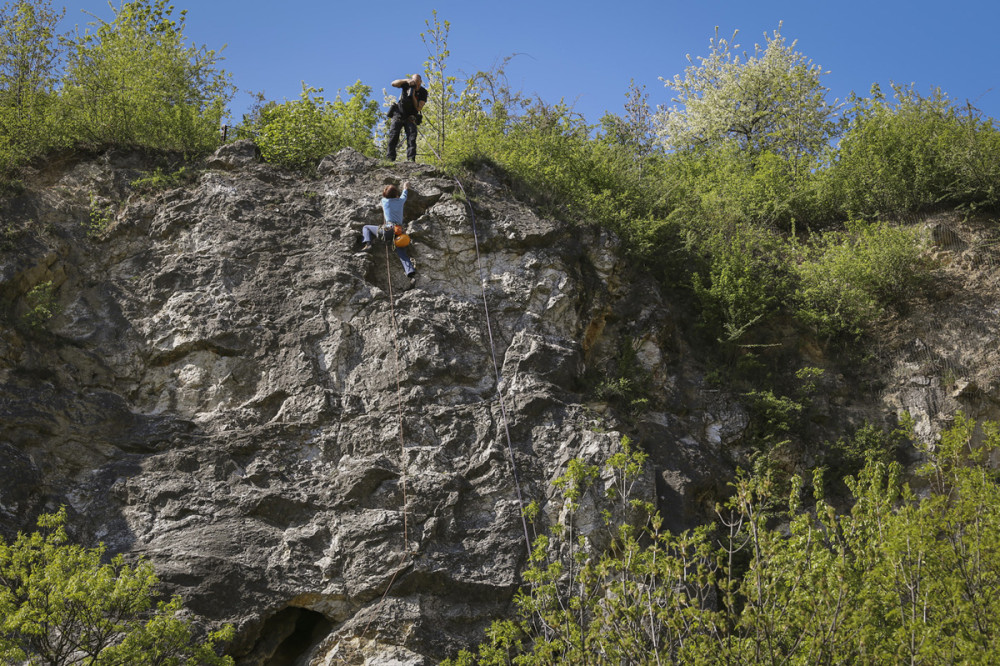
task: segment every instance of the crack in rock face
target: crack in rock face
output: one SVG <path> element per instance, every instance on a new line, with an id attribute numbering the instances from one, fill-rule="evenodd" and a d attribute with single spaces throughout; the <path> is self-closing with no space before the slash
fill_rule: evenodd
<path id="1" fill-rule="evenodd" d="M 524 501 L 539 500 L 548 519 L 559 517 L 563 503 L 550 484 L 574 457 L 598 465 L 618 449 L 624 426 L 585 384 L 586 370 L 606 368 L 622 345 L 639 341 L 654 386 L 656 413 L 638 428 L 639 442 L 655 460 L 636 487 L 639 498 L 660 503 L 671 525 L 689 524 L 703 515 L 687 488 L 703 491 L 727 477 L 718 441 L 736 437 L 747 421 L 737 405 L 694 399 L 703 374 L 685 352 L 668 304 L 655 289 L 626 285 L 618 240 L 603 230 L 546 219 L 490 182 L 465 182 L 472 204 L 459 197 L 455 183 L 428 165 L 384 165 L 347 149 L 322 161 L 314 179 L 297 178 L 259 162 L 254 145 L 238 141 L 208 159 L 192 185 L 141 196 L 126 185 L 140 173 L 131 156 L 54 166 L 17 203 L 48 226 L 0 268 L 0 293 L 13 309 L 33 283 L 56 277 L 61 310 L 39 335 L 6 328 L 0 338 L 0 399 L 7 415 L 0 430 L 0 496 L 0 527 L 6 536 L 30 527 L 38 513 L 67 503 L 75 534 L 153 562 L 167 592 L 181 594 L 190 609 L 208 623 L 233 622 L 239 634 L 231 653 L 245 666 L 318 663 L 432 663 L 480 640 L 489 621 L 509 611 L 527 549 L 510 456 L 517 465 Z M 418 278 L 410 290 L 396 255 L 380 245 L 359 253 L 360 227 L 381 222 L 380 193 L 385 183 L 411 182 L 405 218 Z M 595 547 L 606 542 L 600 479 L 578 518 Z M 113 222 L 100 238 L 88 238 L 82 227 L 93 191 L 113 203 Z M 478 258 L 469 211 L 475 210 L 482 256 Z"/>

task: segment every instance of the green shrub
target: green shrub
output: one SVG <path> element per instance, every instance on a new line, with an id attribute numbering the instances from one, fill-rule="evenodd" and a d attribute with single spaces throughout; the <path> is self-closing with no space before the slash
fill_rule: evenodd
<path id="1" fill-rule="evenodd" d="M 86 230 L 88 237 L 95 239 L 100 238 L 109 227 L 111 223 L 113 208 L 111 205 L 101 205 L 98 201 L 97 195 L 91 194 L 88 215 L 88 220 L 82 224 Z"/>
<path id="2" fill-rule="evenodd" d="M 368 156 L 376 156 L 373 134 L 378 118 L 377 103 L 369 98 L 371 89 L 359 81 L 347 89 L 351 96 L 345 103 L 339 95 L 332 104 L 317 94 L 323 90 L 304 86 L 299 100 L 267 104 L 261 108 L 254 126 L 243 130 L 252 132 L 265 160 L 291 169 L 304 170 L 314 167 L 322 157 L 345 147 L 351 147 Z"/>
<path id="3" fill-rule="evenodd" d="M 11 545 L 0 540 L 0 660 L 4 663 L 42 663 L 52 666 L 76 664 L 148 666 L 159 664 L 202 664 L 208 666 L 232 666 L 232 658 L 217 656 L 214 643 L 231 640 L 235 632 L 231 626 L 210 634 L 203 643 L 196 640 L 191 622 L 182 618 L 180 600 L 176 597 L 166 602 L 154 603 L 153 595 L 158 582 L 151 564 L 142 560 L 130 566 L 121 555 L 107 558 L 104 547 L 89 549 L 70 543 L 63 526 L 67 515 L 64 507 L 56 514 L 42 516 L 37 523 L 41 531 L 28 535 L 20 534 Z"/>
<path id="4" fill-rule="evenodd" d="M 602 378 L 597 383 L 594 391 L 597 398 L 613 404 L 625 413 L 633 416 L 648 408 L 651 391 L 651 379 L 648 372 L 644 369 L 638 359 L 636 342 L 632 341 L 623 341 L 615 362 L 615 371 L 599 373 Z"/>
<path id="5" fill-rule="evenodd" d="M 141 192 L 149 193 L 177 187 L 192 181 L 194 177 L 194 171 L 185 166 L 181 166 L 176 171 L 164 171 L 162 167 L 157 167 L 151 172 L 137 178 L 130 183 L 132 187 Z"/>
<path id="6" fill-rule="evenodd" d="M 738 149 L 735 144 L 725 144 L 709 150 L 698 150 L 672 155 L 671 160 L 687 162 L 679 177 L 684 179 L 683 188 L 687 198 L 685 216 L 698 217 L 767 226 L 780 230 L 791 230 L 797 222 L 816 220 L 824 217 L 818 207 L 812 173 L 805 166 L 805 158 L 797 162 L 791 162 L 785 157 L 768 151 L 755 156 Z"/>
<path id="7" fill-rule="evenodd" d="M 824 176 L 830 205 L 837 206 L 848 216 L 870 218 L 899 215 L 925 210 L 941 204 L 995 207 L 1000 201 L 1000 134 L 991 120 L 985 120 L 970 106 L 960 111 L 939 89 L 924 97 L 907 87 L 894 86 L 895 104 L 888 102 L 876 85 L 869 99 L 856 98 L 850 112 L 850 128 L 839 145 L 833 164 Z"/>
<path id="8" fill-rule="evenodd" d="M 748 225 L 724 224 L 709 232 L 706 238 L 698 242 L 698 250 L 703 256 L 704 268 L 693 275 L 693 289 L 702 306 L 704 320 L 711 330 L 725 343 L 737 342 L 753 327 L 766 320 L 780 309 L 791 288 L 783 252 L 784 245 L 782 239 L 768 230 Z"/>
<path id="9" fill-rule="evenodd" d="M 796 316 L 821 335 L 832 337 L 840 335 L 858 336 L 882 315 L 886 307 L 901 303 L 912 291 L 920 286 L 923 274 L 920 257 L 922 245 L 916 229 L 890 226 L 883 223 L 868 224 L 858 222 L 850 224 L 847 232 L 829 232 L 815 236 L 809 244 L 801 248 L 799 256 L 793 267 L 799 283 L 796 295 Z"/>
<path id="10" fill-rule="evenodd" d="M 905 426 L 892 432 L 888 432 L 871 423 L 866 422 L 849 437 L 843 437 L 831 443 L 827 443 L 819 453 L 827 472 L 823 475 L 827 488 L 840 495 L 847 495 L 847 487 L 843 480 L 848 477 L 856 477 L 869 462 L 888 465 L 895 461 L 897 450 L 905 444 L 908 434 L 912 439 L 912 433 L 908 433 Z"/>
<path id="11" fill-rule="evenodd" d="M 60 311 L 55 298 L 55 290 L 51 281 L 46 281 L 36 285 L 26 293 L 25 299 L 28 309 L 23 316 L 25 323 L 32 329 L 36 330 L 40 329 L 54 316 Z"/>

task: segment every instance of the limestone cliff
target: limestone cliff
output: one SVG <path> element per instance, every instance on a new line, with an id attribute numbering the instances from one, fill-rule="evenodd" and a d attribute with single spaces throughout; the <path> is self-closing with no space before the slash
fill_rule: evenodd
<path id="1" fill-rule="evenodd" d="M 347 150 L 323 160 L 314 179 L 296 177 L 258 162 L 253 144 L 237 142 L 206 160 L 194 183 L 155 194 L 137 194 L 129 184 L 149 166 L 140 155 L 118 154 L 48 163 L 3 208 L 7 229 L 30 225 L 32 234 L 9 233 L 0 260 L 0 297 L 6 322 L 0 332 L 0 530 L 5 537 L 31 526 L 38 513 L 66 503 L 79 538 L 151 559 L 167 588 L 207 621 L 235 623 L 239 638 L 232 651 L 240 664 L 432 663 L 481 638 L 482 627 L 508 609 L 527 550 L 518 501 L 539 500 L 550 517 L 561 509 L 550 485 L 574 456 L 598 463 L 615 450 L 626 427 L 653 460 L 641 492 L 658 504 L 674 528 L 703 518 L 732 471 L 725 448 L 738 442 L 749 419 L 739 400 L 705 382 L 668 297 L 653 286 L 631 280 L 616 238 L 604 231 L 549 220 L 511 197 L 487 170 L 468 186 L 471 204 L 448 178 L 426 165 L 384 165 Z M 399 261 L 381 248 L 361 254 L 354 243 L 362 225 L 382 220 L 377 198 L 384 184 L 411 182 L 406 214 L 419 281 L 407 291 Z M 594 396 L 583 374 L 603 370 L 628 345 L 655 388 L 650 411 L 627 425 Z M 846 423 L 918 406 L 935 387 L 915 396 L 906 370 L 899 380 L 909 393 L 882 391 L 885 409 L 835 377 L 828 382 L 831 414 Z M 22 324 L 30 288 L 51 280 L 60 312 L 37 331 Z M 107 229 L 87 235 L 92 218 L 107 218 Z M 477 259 L 471 212 L 476 216 L 482 271 Z M 976 395 L 993 390 L 980 378 Z M 982 334 L 996 343 L 995 327 Z"/>

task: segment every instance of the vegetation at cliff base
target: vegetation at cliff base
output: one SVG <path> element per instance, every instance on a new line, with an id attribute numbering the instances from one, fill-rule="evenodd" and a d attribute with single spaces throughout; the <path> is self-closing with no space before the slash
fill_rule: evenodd
<path id="1" fill-rule="evenodd" d="M 149 562 L 141 560 L 131 566 L 119 555 L 108 558 L 103 547 L 88 549 L 70 542 L 64 528 L 66 510 L 44 515 L 38 521 L 39 532 L 19 535 L 10 545 L 0 540 L 0 663 L 25 663 L 52 666 L 136 666 L 166 664 L 197 666 L 231 666 L 233 659 L 216 655 L 215 644 L 233 639 L 231 625 L 198 640 L 193 625 L 182 616 L 180 598 L 155 602 L 157 579 Z"/>
<path id="2" fill-rule="evenodd" d="M 664 530 L 659 516 L 629 494 L 645 463 L 644 456 L 627 445 L 602 470 L 577 461 L 558 482 L 568 509 L 550 534 L 537 538 L 522 588 L 515 598 L 515 618 L 493 622 L 477 651 L 464 651 L 446 664 L 775 664 L 861 663 L 872 664 L 992 664 L 1000 655 L 1000 480 L 986 460 L 1000 445 L 997 423 L 977 424 L 959 414 L 911 485 L 903 480 L 900 466 L 871 455 L 857 474 L 845 480 L 853 498 L 851 509 L 842 512 L 826 501 L 819 470 L 809 486 L 798 476 L 785 494 L 769 475 L 742 475 L 733 482 L 731 498 L 718 509 L 718 522 L 676 535 Z M 594 534 L 582 535 L 574 520 L 584 495 L 603 491 L 616 510 L 605 513 L 610 547 L 599 551 Z M 645 510 L 648 520 L 634 519 Z"/>

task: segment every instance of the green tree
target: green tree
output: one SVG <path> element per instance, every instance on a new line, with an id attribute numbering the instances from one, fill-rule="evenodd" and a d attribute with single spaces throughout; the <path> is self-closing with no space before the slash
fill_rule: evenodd
<path id="1" fill-rule="evenodd" d="M 423 115 L 433 138 L 430 143 L 439 158 L 443 160 L 446 154 L 446 131 L 455 112 L 456 96 L 454 85 L 457 78 L 446 73 L 449 56 L 448 41 L 450 29 L 450 21 L 439 21 L 436 10 L 432 10 L 432 21 L 425 20 L 427 31 L 420 34 L 428 53 L 428 58 L 424 64 L 426 73 L 434 85 L 429 85 L 429 96 L 426 109 Z"/>
<path id="2" fill-rule="evenodd" d="M 204 642 L 196 641 L 191 623 L 180 618 L 180 598 L 154 604 L 153 593 L 158 582 L 151 564 L 143 560 L 129 566 L 120 555 L 106 560 L 104 547 L 89 549 L 70 543 L 64 528 L 66 516 L 65 507 L 55 514 L 43 515 L 37 523 L 41 531 L 26 535 L 21 533 L 11 545 L 0 540 L 0 661 L 7 664 L 22 662 L 52 666 L 79 664 L 86 666 L 184 665 L 231 666 L 233 659 L 216 655 L 215 643 L 232 639 L 233 629 L 229 626 L 208 635 Z"/>
<path id="3" fill-rule="evenodd" d="M 628 154 L 641 173 L 644 158 L 653 152 L 655 145 L 655 128 L 645 86 L 638 86 L 633 79 L 626 94 L 623 117 L 608 113 L 599 120 L 603 137 L 609 144 L 623 148 Z"/>
<path id="4" fill-rule="evenodd" d="M 77 37 L 71 48 L 62 90 L 66 116 L 64 126 L 68 141 L 85 145 L 143 147 L 202 152 L 217 146 L 220 123 L 234 90 L 227 73 L 217 67 L 221 57 L 217 51 L 184 43 L 186 9 L 173 19 L 173 7 L 164 0 L 133 0 L 116 8 L 113 22 L 96 22 L 96 30 Z"/>
<path id="5" fill-rule="evenodd" d="M 54 11 L 49 0 L 17 0 L 6 3 L 0 11 L 0 170 L 8 171 L 43 151 L 49 143 L 49 119 L 54 99 L 54 89 L 62 52 L 55 29 L 65 11 Z"/>
<path id="6" fill-rule="evenodd" d="M 766 46 L 755 45 L 754 54 L 743 60 L 733 52 L 740 46 L 717 36 L 710 40 L 709 56 L 698 58 L 697 65 L 692 58 L 684 73 L 664 82 L 674 91 L 675 106 L 660 111 L 657 121 L 661 140 L 669 151 L 734 141 L 743 149 L 754 155 L 770 152 L 777 154 L 796 164 L 804 158 L 819 154 L 837 130 L 836 117 L 838 106 L 827 102 L 828 89 L 822 85 L 820 78 L 825 72 L 795 49 L 795 42 L 789 45 L 781 35 L 780 26 L 772 35 L 765 35 Z"/>

